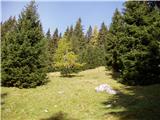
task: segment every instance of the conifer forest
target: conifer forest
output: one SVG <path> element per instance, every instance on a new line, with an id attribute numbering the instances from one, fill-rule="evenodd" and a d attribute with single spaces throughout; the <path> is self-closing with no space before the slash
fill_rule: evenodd
<path id="1" fill-rule="evenodd" d="M 100 27 L 90 25 L 85 32 L 82 18 L 76 19 L 74 24 L 65 27 L 63 34 L 57 27 L 52 33 L 49 27 L 47 32 L 44 32 L 42 23 L 37 9 L 39 5 L 34 1 L 30 1 L 20 13 L 18 17 L 10 16 L 9 19 L 1 22 L 1 118 L 4 120 L 159 120 L 160 118 L 160 43 L 160 1 L 124 1 L 123 6 L 123 10 L 115 9 L 110 26 L 107 26 L 105 22 L 101 21 Z M 116 91 L 114 94 L 107 92 L 108 89 Z M 103 92 L 102 88 L 102 84 L 106 84 Z M 107 15 L 104 10 L 104 15 Z"/>

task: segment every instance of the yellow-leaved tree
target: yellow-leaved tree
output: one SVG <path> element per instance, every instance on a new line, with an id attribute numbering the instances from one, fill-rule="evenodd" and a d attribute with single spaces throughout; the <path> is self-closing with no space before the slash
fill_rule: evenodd
<path id="1" fill-rule="evenodd" d="M 75 54 L 72 50 L 70 41 L 67 40 L 65 36 L 64 37 L 60 39 L 58 43 L 58 47 L 55 53 L 54 58 L 54 67 L 60 71 L 62 76 L 69 76 L 73 73 L 77 73 L 83 65 L 84 64 L 79 63 L 78 60 L 78 55 Z"/>

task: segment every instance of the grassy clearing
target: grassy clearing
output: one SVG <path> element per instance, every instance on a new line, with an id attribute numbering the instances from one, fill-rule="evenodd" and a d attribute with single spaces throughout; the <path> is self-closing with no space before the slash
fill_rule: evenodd
<path id="1" fill-rule="evenodd" d="M 2 102 L 1 100 L 2 108 L 2 115 L 1 113 L 2 120 L 160 120 L 160 85 L 155 85 L 143 87 L 129 87 L 116 82 L 112 77 L 110 71 L 105 71 L 105 67 L 100 67 L 95 69 L 84 71 L 72 77 L 68 78 L 60 77 L 60 74 L 57 72 L 48 74 L 50 81 L 47 85 L 36 87 L 38 88 L 28 89 L 8 88 L 2 87 Z M 119 94 L 115 95 L 110 95 L 106 93 L 96 93 L 94 89 L 97 86 L 104 83 L 108 84 L 115 89 L 119 91 Z M 106 107 L 111 103 L 111 107 Z"/>

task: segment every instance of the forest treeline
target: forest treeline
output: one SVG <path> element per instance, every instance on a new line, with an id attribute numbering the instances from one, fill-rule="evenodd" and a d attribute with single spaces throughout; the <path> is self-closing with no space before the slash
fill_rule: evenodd
<path id="1" fill-rule="evenodd" d="M 11 17 L 1 24 L 1 59 L 2 86 L 13 86 L 21 88 L 26 88 L 35 87 L 39 85 L 47 83 L 47 72 L 60 71 L 63 76 L 67 76 L 74 72 L 78 72 L 82 70 L 94 68 L 100 66 L 106 66 L 106 69 L 110 69 L 114 72 L 120 73 L 118 81 L 130 85 L 147 85 L 156 83 L 160 83 L 160 1 L 129 1 L 125 2 L 123 11 L 121 12 L 116 9 L 112 18 L 112 22 L 108 29 L 103 21 L 99 30 L 96 26 L 89 26 L 88 31 L 84 33 L 81 19 L 79 18 L 74 26 L 68 26 L 63 35 L 56 30 L 52 34 L 49 28 L 46 34 L 43 32 L 42 25 L 39 19 L 39 16 L 37 12 L 37 7 L 34 1 L 32 0 L 20 14 L 18 19 Z"/>

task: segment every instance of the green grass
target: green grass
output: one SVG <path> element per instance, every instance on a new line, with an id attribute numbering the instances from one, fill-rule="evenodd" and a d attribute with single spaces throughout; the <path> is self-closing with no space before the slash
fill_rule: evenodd
<path id="1" fill-rule="evenodd" d="M 1 114 L 2 120 L 160 120 L 160 85 L 155 85 L 143 87 L 138 86 L 136 87 L 129 87 L 116 82 L 112 77 L 110 71 L 105 71 L 105 67 L 100 67 L 98 68 L 89 70 L 81 72 L 74 76 L 69 78 L 65 77 L 60 77 L 58 72 L 48 74 L 50 81 L 48 84 L 35 88 L 29 89 L 25 89 L 11 88 L 1 87 L 2 95 L 2 99 L 1 103 L 2 105 L 2 109 Z M 95 87 L 106 82 L 108 84 L 115 89 L 120 92 L 116 95 L 110 95 L 106 93 L 95 93 Z M 113 105 L 109 108 L 107 107 L 108 103 L 109 104 Z"/>

